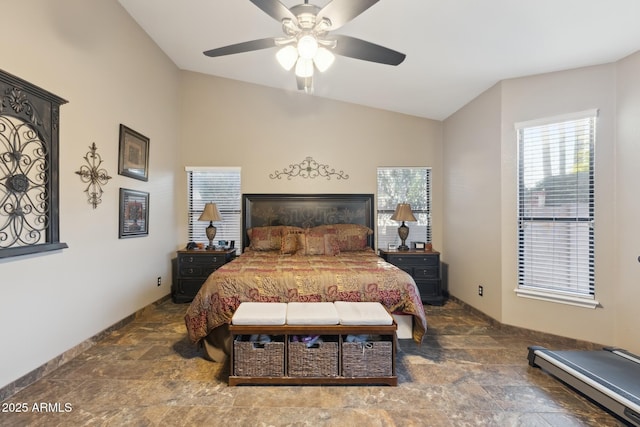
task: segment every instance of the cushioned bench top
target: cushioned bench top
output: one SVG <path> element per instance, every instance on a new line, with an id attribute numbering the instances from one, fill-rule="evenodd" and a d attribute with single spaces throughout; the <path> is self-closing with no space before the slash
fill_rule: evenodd
<path id="1" fill-rule="evenodd" d="M 339 323 L 338 315 L 334 304 L 330 302 L 289 302 L 287 309 L 286 323 L 290 325 L 335 325 Z"/>
<path id="2" fill-rule="evenodd" d="M 287 311 L 287 303 L 280 303 L 244 302 L 239 305 L 232 318 L 232 324 L 237 325 L 284 325 L 286 321 Z"/>
<path id="3" fill-rule="evenodd" d="M 336 301 L 334 305 L 338 314 L 340 324 L 345 325 L 391 325 L 393 322 L 393 318 L 381 304 L 377 302 L 354 302 Z"/>

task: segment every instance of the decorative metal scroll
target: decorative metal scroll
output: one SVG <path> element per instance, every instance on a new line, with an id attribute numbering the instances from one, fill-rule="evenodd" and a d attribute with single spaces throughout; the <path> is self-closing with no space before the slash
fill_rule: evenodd
<path id="1" fill-rule="evenodd" d="M 332 176 L 338 179 L 348 179 L 349 175 L 345 174 L 342 170 L 338 172 L 334 169 L 325 164 L 320 164 L 311 157 L 306 157 L 303 161 L 298 164 L 290 164 L 288 169 L 286 168 L 281 171 L 276 171 L 268 176 L 272 179 L 280 179 L 285 176 L 289 179 L 296 177 L 308 178 L 313 179 L 319 177 L 326 177 L 327 180 L 330 180 Z"/>
<path id="2" fill-rule="evenodd" d="M 44 241 L 46 228 L 49 220 L 49 212 L 46 199 L 46 187 L 48 172 L 45 146 L 31 125 L 19 119 L 6 116 L 0 116 L 0 171 L 5 185 L 0 187 L 0 248 L 31 245 Z M 29 102 L 18 102 L 13 97 L 10 102 L 16 101 L 11 107 L 31 109 Z M 34 115 L 32 123 L 38 123 Z"/>
<path id="3" fill-rule="evenodd" d="M 108 180 L 112 178 L 105 169 L 100 167 L 103 162 L 100 155 L 97 152 L 97 145 L 93 142 L 88 153 L 84 157 L 87 164 L 80 167 L 81 170 L 74 172 L 80 176 L 83 183 L 89 183 L 84 191 L 88 196 L 88 202 L 93 205 L 94 210 L 98 204 L 102 202 L 101 198 L 103 193 L 102 186 L 107 184 Z"/>

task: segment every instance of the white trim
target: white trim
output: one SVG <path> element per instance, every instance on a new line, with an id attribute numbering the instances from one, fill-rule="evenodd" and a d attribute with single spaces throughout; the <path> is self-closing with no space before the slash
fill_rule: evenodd
<path id="1" fill-rule="evenodd" d="M 564 304 L 593 309 L 597 308 L 600 304 L 593 296 L 589 297 L 578 297 L 562 293 L 529 289 L 517 288 L 514 291 L 518 297 L 522 297 L 527 298 L 545 301 Z"/>
<path id="2" fill-rule="evenodd" d="M 569 113 L 550 117 L 535 119 L 527 121 L 518 122 L 514 123 L 515 130 L 518 130 L 529 127 L 533 127 L 545 125 L 553 123 L 560 122 L 583 119 L 593 117 L 597 117 L 599 113 L 599 109 L 595 108 L 578 112 Z"/>

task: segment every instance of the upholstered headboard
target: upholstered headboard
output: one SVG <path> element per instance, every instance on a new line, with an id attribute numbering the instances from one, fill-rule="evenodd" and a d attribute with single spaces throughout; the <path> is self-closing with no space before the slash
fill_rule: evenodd
<path id="1" fill-rule="evenodd" d="M 243 248 L 247 247 L 249 243 L 246 230 L 253 227 L 283 225 L 298 226 L 303 228 L 329 224 L 348 223 L 364 225 L 375 231 L 374 217 L 374 194 L 244 194 L 242 202 L 243 216 Z M 375 240 L 373 233 L 369 238 L 369 246 L 373 248 Z"/>

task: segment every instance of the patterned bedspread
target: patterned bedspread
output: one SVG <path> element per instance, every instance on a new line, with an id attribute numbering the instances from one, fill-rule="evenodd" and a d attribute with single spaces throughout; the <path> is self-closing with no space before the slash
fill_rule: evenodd
<path id="1" fill-rule="evenodd" d="M 210 275 L 189 307 L 185 316 L 185 322 L 191 342 L 198 342 L 219 326 L 230 323 L 234 312 L 242 301 L 272 302 L 365 301 L 379 301 L 391 312 L 413 315 L 413 339 L 421 343 L 427 327 L 425 312 L 415 283 L 409 274 L 379 258 L 372 250 L 353 252 L 343 252 L 336 256 L 312 256 L 282 255 L 277 251 L 260 252 L 248 251 Z"/>

